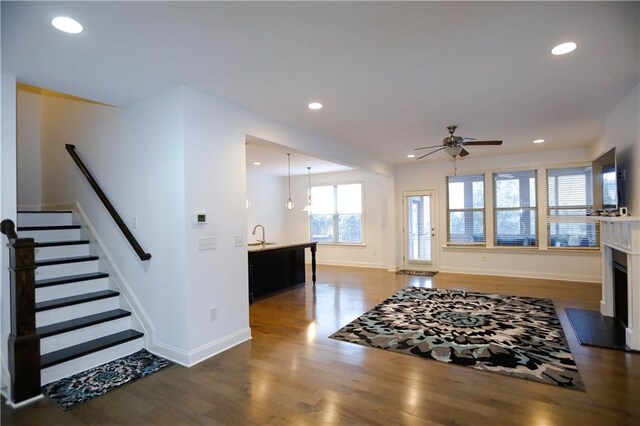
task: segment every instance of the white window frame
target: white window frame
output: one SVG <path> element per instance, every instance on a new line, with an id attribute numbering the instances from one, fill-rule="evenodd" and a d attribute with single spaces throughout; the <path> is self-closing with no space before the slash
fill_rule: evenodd
<path id="1" fill-rule="evenodd" d="M 522 169 L 511 169 L 503 171 L 491 171 L 492 186 L 493 218 L 492 228 L 493 247 L 516 249 L 541 249 L 540 231 L 541 219 L 540 210 L 541 208 L 538 188 L 540 187 L 539 182 L 539 177 L 540 173 L 538 168 L 526 168 Z M 497 244 L 497 224 L 499 211 L 514 211 L 516 210 L 529 210 L 534 212 L 535 216 L 535 245 L 501 245 Z M 511 208 L 497 207 L 496 175 L 512 173 L 519 173 L 521 172 L 533 172 L 535 179 L 535 188 L 529 188 L 529 194 L 533 193 L 535 197 L 535 207 L 515 207 Z"/>
<path id="2" fill-rule="evenodd" d="M 472 246 L 485 247 L 487 243 L 487 213 L 486 204 L 487 198 L 486 173 L 468 173 L 468 174 L 457 176 L 451 176 L 453 175 L 446 176 L 445 187 L 446 185 L 446 242 L 447 246 Z M 450 178 L 460 177 L 464 177 L 467 176 L 478 176 L 482 178 L 483 186 L 483 208 L 456 209 L 450 209 L 449 204 L 449 182 Z M 480 210 L 483 214 L 483 232 L 484 242 L 470 242 L 466 243 L 462 242 L 452 242 L 450 236 L 450 212 L 475 212 Z"/>
<path id="3" fill-rule="evenodd" d="M 311 188 L 318 187 L 333 186 L 334 208 L 334 212 L 331 214 L 333 218 L 333 241 L 318 241 L 317 243 L 321 245 L 357 246 L 366 246 L 365 239 L 365 185 L 363 180 L 355 180 L 353 181 L 327 182 L 311 185 Z M 350 185 L 353 184 L 360 184 L 361 188 L 361 234 L 362 238 L 360 242 L 339 242 L 339 215 L 354 215 L 359 213 L 338 213 L 337 192 L 337 186 Z M 314 241 L 312 233 L 312 221 L 313 213 L 311 212 L 308 216 L 308 233 L 310 241 Z M 319 216 L 328 215 L 330 214 L 318 214 Z"/>

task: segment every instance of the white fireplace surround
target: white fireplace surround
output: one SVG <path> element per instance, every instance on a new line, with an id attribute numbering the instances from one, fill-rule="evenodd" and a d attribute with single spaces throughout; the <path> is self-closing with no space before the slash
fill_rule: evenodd
<path id="1" fill-rule="evenodd" d="M 615 316 L 614 283 L 613 249 L 626 253 L 627 259 L 628 325 L 626 329 L 626 345 L 633 350 L 640 350 L 640 217 L 600 217 L 601 224 L 602 264 L 602 297 L 600 310 L 602 315 L 611 317 Z"/>

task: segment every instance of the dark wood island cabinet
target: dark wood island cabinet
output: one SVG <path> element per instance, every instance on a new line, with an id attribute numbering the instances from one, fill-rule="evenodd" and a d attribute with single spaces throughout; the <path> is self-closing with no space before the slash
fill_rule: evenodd
<path id="1" fill-rule="evenodd" d="M 287 288 L 292 287 L 305 282 L 305 257 L 304 250 L 309 247 L 312 257 L 312 280 L 314 287 L 316 282 L 316 258 L 317 242 L 306 242 L 302 243 L 290 243 L 250 246 L 248 250 L 249 278 L 249 302 L 253 303 L 253 299 Z"/>

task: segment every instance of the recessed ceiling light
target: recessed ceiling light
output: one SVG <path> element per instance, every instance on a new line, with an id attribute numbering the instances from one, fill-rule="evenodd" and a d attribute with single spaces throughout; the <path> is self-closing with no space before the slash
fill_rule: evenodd
<path id="1" fill-rule="evenodd" d="M 545 140 L 543 139 L 536 139 L 538 140 L 534 140 L 533 143 L 536 144 L 540 144 L 545 142 Z"/>
<path id="2" fill-rule="evenodd" d="M 55 28 L 61 31 L 68 33 L 75 34 L 79 33 L 83 31 L 83 27 L 80 23 L 73 19 L 68 17 L 59 16 L 52 19 L 51 23 Z"/>
<path id="3" fill-rule="evenodd" d="M 317 102 L 313 102 L 308 104 L 308 108 L 313 110 L 317 110 L 322 109 L 323 105 L 321 103 Z"/>
<path id="4" fill-rule="evenodd" d="M 253 162 L 253 164 L 257 166 L 261 165 L 261 162 Z"/>
<path id="5" fill-rule="evenodd" d="M 408 153 L 407 158 L 415 158 L 416 155 L 414 154 L 409 154 Z"/>
<path id="6" fill-rule="evenodd" d="M 576 43 L 572 42 L 568 42 L 557 45 L 553 48 L 551 52 L 554 55 L 563 55 L 571 52 L 575 50 L 577 47 Z"/>

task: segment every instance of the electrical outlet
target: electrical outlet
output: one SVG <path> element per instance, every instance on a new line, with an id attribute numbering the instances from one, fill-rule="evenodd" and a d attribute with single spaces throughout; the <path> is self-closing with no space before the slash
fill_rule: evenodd
<path id="1" fill-rule="evenodd" d="M 198 247 L 200 251 L 207 250 L 212 250 L 216 248 L 216 237 L 214 236 L 211 236 L 207 237 L 199 237 L 198 240 Z"/>
<path id="2" fill-rule="evenodd" d="M 138 221 L 138 220 L 137 216 L 133 216 L 135 217 L 132 217 L 131 222 L 132 229 L 137 229 Z"/>
<path id="3" fill-rule="evenodd" d="M 215 321 L 217 318 L 217 306 L 216 308 L 215 306 L 210 308 L 210 321 Z"/>
<path id="4" fill-rule="evenodd" d="M 238 234 L 234 235 L 234 246 L 236 247 L 243 246 L 244 244 L 244 238 L 242 234 Z"/>

